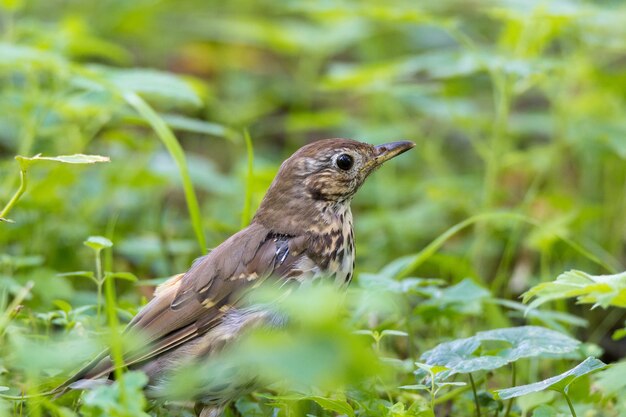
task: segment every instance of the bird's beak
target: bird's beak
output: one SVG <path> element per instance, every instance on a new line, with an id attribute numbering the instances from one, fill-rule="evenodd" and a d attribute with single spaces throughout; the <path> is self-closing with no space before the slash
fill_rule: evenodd
<path id="1" fill-rule="evenodd" d="M 385 162 L 409 150 L 415 146 L 415 143 L 408 141 L 398 141 L 396 142 L 392 142 L 375 146 L 375 155 L 370 162 L 366 165 L 369 165 L 369 168 L 375 168 L 381 165 Z"/>

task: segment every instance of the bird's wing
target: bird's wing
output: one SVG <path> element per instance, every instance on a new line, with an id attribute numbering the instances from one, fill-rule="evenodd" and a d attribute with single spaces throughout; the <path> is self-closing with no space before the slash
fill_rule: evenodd
<path id="1" fill-rule="evenodd" d="M 169 350 L 204 333 L 217 324 L 227 310 L 239 301 L 242 291 L 251 287 L 271 275 L 277 278 L 290 279 L 301 273 L 298 266 L 306 256 L 307 237 L 276 235 L 260 224 L 255 223 L 234 235 L 207 255 L 197 260 L 187 273 L 175 277 L 157 290 L 154 297 L 134 318 L 125 330 L 125 334 L 138 334 L 147 348 L 125 352 L 126 365 L 144 361 Z M 61 386 L 68 386 L 80 379 L 101 377 L 111 372 L 113 367 L 107 352 L 103 353 Z"/>

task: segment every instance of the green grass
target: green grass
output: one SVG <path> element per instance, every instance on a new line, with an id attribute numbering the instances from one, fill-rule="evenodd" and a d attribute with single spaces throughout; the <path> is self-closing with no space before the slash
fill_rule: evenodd
<path id="1" fill-rule="evenodd" d="M 248 223 L 283 159 L 308 141 L 328 137 L 349 137 L 373 143 L 404 139 L 416 141 L 418 147 L 372 175 L 353 202 L 357 247 L 357 277 L 344 301 L 322 291 L 285 302 L 284 308 L 307 326 L 272 338 L 255 335 L 208 368 L 210 374 L 231 361 L 245 362 L 267 377 L 267 387 L 237 401 L 227 415 L 258 416 L 527 416 L 590 415 L 619 416 L 626 413 L 623 383 L 626 285 L 618 272 L 626 270 L 626 146 L 625 7 L 620 1 L 358 1 L 300 2 L 186 0 L 142 1 L 0 0 L 0 383 L 10 395 L 44 392 L 106 346 L 113 349 L 118 363 L 122 360 L 119 330 L 151 296 L 152 285 L 187 269 L 192 260 Z M 119 372 L 118 383 L 81 395 L 0 402 L 0 416 L 190 415 L 187 408 L 147 401 L 142 395 L 143 375 Z M 581 343 L 571 350 L 542 355 L 543 345 L 530 343 L 527 357 L 509 358 L 519 340 L 480 340 L 480 332 L 531 325 L 551 329 Z M 428 361 L 427 351 L 469 338 L 473 342 L 459 351 L 460 361 Z M 90 236 L 105 236 L 113 247 L 84 247 Z M 551 390 L 533 391 L 533 383 L 561 375 Z M 181 375 L 191 390 L 202 374 Z M 107 163 L 87 164 L 93 156 L 110 157 Z M 336 315 L 310 315 L 310 311 L 330 311 Z"/>

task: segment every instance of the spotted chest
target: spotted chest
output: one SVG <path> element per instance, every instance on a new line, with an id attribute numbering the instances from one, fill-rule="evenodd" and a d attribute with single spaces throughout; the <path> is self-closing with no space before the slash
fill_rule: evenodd
<path id="1" fill-rule="evenodd" d="M 333 281 L 340 286 L 349 284 L 353 275 L 355 252 L 352 214 L 348 204 L 329 214 L 329 221 L 325 223 L 325 226 L 311 236 L 311 245 L 308 252 L 312 267 L 310 271 L 313 279 L 326 278 Z"/>

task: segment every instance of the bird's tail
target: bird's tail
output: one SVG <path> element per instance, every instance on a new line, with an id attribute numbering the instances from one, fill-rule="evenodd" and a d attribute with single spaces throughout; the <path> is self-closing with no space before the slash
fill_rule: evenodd
<path id="1" fill-rule="evenodd" d="M 53 389 L 35 394 L 27 395 L 14 395 L 0 394 L 0 398 L 2 399 L 14 401 L 21 401 L 27 399 L 46 397 L 53 396 L 57 398 L 63 395 L 73 388 L 74 384 L 83 379 L 89 379 L 97 377 L 100 369 L 104 367 L 108 367 L 107 362 L 109 362 L 108 356 L 109 354 L 108 350 L 105 350 L 62 383 Z"/>

